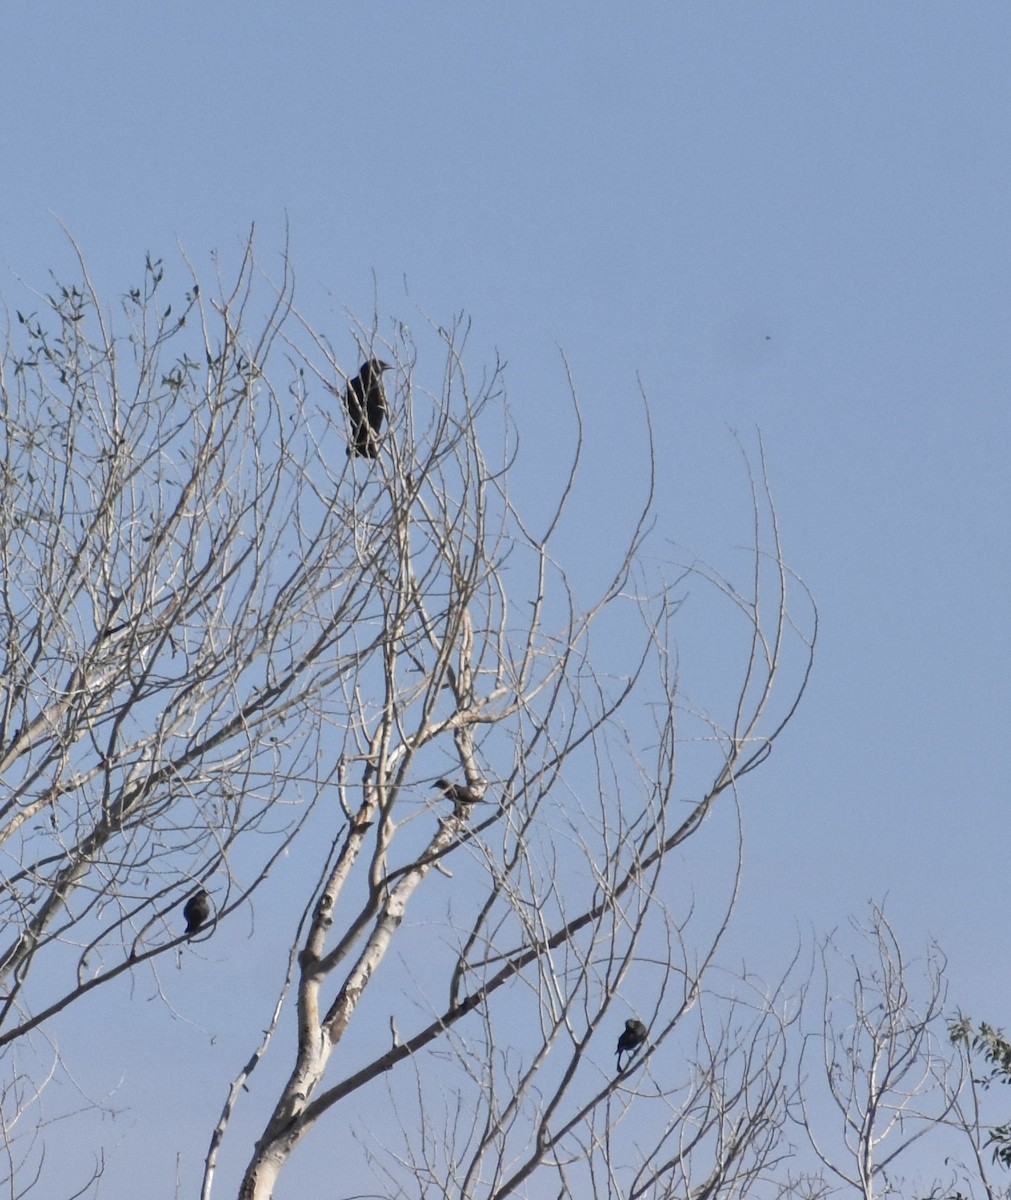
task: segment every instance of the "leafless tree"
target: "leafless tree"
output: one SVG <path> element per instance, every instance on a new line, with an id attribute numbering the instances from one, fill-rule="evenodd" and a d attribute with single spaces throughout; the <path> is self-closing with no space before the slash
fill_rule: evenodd
<path id="1" fill-rule="evenodd" d="M 921 962 L 909 962 L 882 908 L 874 905 L 868 925 L 859 928 L 864 947 L 848 955 L 829 938 L 822 947 L 821 1011 L 804 1041 L 796 1116 L 820 1163 L 825 1197 L 836 1194 L 835 1182 L 865 1198 L 915 1194 L 913 1181 L 900 1172 L 914 1168 L 909 1148 L 920 1142 L 919 1176 L 925 1161 L 942 1162 L 951 1146 L 939 1140 L 957 1114 L 966 1074 L 946 1035 L 946 959 L 934 944 Z"/>
<path id="2" fill-rule="evenodd" d="M 723 995 L 711 978 L 701 993 L 691 1022 L 682 1022 L 677 1031 L 680 1042 L 695 1032 L 695 1050 L 673 1085 L 658 1074 L 659 1061 L 654 1059 L 636 1091 L 635 1121 L 638 1126 L 660 1102 L 669 1110 L 661 1121 L 661 1133 L 652 1145 L 636 1138 L 637 1171 L 629 1187 L 615 1186 L 610 1192 L 633 1200 L 689 1196 L 693 1198 L 742 1197 L 765 1188 L 776 1173 L 786 1148 L 782 1136 L 790 1094 L 786 1082 L 790 1027 L 789 1000 L 779 988 L 772 993 L 754 985 L 750 998 L 735 977 L 732 992 Z"/>
<path id="3" fill-rule="evenodd" d="M 598 585 L 586 600 L 561 563 L 578 524 L 582 421 L 571 380 L 572 454 L 559 453 L 550 511 L 533 522 L 515 489 L 517 445 L 497 362 L 475 383 L 466 369 L 466 323 L 358 326 L 350 362 L 296 309 L 286 257 L 276 284 L 259 273 L 250 242 L 235 276 L 208 295 L 192 270 L 178 286 L 156 260 L 118 307 L 104 308 L 81 258 L 77 284 L 56 287 L 11 314 L 0 382 L 4 421 L 0 537 L 4 682 L 0 713 L 4 944 L 0 949 L 0 1040 L 14 1088 L 16 1048 L 87 992 L 187 947 L 185 902 L 205 888 L 211 912 L 191 937 L 206 938 L 262 885 L 279 853 L 298 854 L 312 883 L 267 1034 L 230 1090 L 207 1155 L 202 1194 L 209 1198 L 243 1085 L 287 1020 L 297 1044 L 287 1084 L 270 1106 L 240 1189 L 246 1200 L 271 1196 L 293 1149 L 321 1122 L 340 1129 L 346 1169 L 367 1172 L 378 1194 L 484 1197 L 529 1194 L 742 1196 L 775 1161 L 784 1100 L 783 1041 L 790 1018 L 782 991 L 746 979 L 714 986 L 740 874 L 740 781 L 763 762 L 797 707 L 810 673 L 816 619 L 806 591 L 786 567 L 761 452 L 752 481 L 754 532 L 745 585 L 693 558 L 665 579 L 651 549 L 653 456 L 647 406 L 639 407 L 644 469 L 632 486 L 625 544 L 593 548 Z M 678 654 L 687 596 L 726 612 L 725 638 L 740 651 L 731 698 L 683 695 Z M 387 361 L 390 416 L 374 461 L 346 456 L 342 389 L 365 357 Z M 400 1144 L 353 1114 L 377 1093 L 399 1119 Z M 646 1042 L 615 1071 L 614 1041 L 630 1015 L 646 1023 Z"/>
<path id="4" fill-rule="evenodd" d="M 34 294 L 7 315 L 7 336 L 0 363 L 0 638 L 3 663 L 0 720 L 2 886 L 0 890 L 0 1055 L 94 988 L 181 950 L 187 930 L 182 904 L 202 886 L 210 893 L 211 918 L 195 937 L 204 938 L 255 889 L 305 821 L 326 782 L 329 730 L 345 720 L 339 677 L 382 649 L 362 634 L 359 619 L 374 599 L 361 560 L 361 527 L 339 520 L 337 462 L 345 472 L 340 411 L 310 398 L 306 372 L 278 336 L 291 315 L 292 277 L 284 259 L 278 286 L 259 276 L 249 243 L 233 277 L 208 298 L 191 271 L 172 283 L 160 261 L 147 260 L 142 283 L 109 309 L 103 306 L 81 257 L 77 282 Z M 11 1058 L 8 1088 L 23 1077 Z"/>
<path id="5" fill-rule="evenodd" d="M 55 1173 L 47 1169 L 47 1140 L 50 1135 L 58 1139 L 56 1127 L 77 1115 L 100 1113 L 106 1117 L 114 1112 L 106 1097 L 84 1093 L 67 1073 L 58 1050 L 45 1036 L 37 1032 L 6 1048 L 0 1094 L 0 1171 L 6 1196 L 17 1197 L 52 1195 L 58 1186 L 60 1197 L 71 1200 L 91 1194 L 105 1172 L 105 1149 L 99 1145 L 92 1154 L 90 1163 L 69 1180 L 64 1172 L 60 1183 L 56 1184 Z M 61 1104 L 51 1107 L 46 1104 L 48 1085 L 59 1077 L 65 1092 L 69 1083 L 72 1096 L 70 1102 L 61 1096 Z"/>
<path id="6" fill-rule="evenodd" d="M 735 797 L 738 781 L 763 762 L 797 706 L 810 670 L 815 618 L 806 592 L 785 567 L 763 466 L 753 489 L 755 528 L 748 593 L 696 562 L 669 583 L 651 581 L 642 550 L 652 517 L 651 451 L 643 474 L 640 512 L 595 598 L 582 603 L 557 557 L 577 485 L 582 420 L 571 388 L 577 438 L 552 511 L 533 528 L 510 490 L 511 440 L 489 461 L 480 434 L 500 384 L 496 373 L 470 388 L 457 329 L 440 329 L 447 364 L 441 394 L 418 391 L 401 343 L 383 346 L 384 359 L 399 362 L 398 417 L 364 483 L 340 492 L 340 521 L 357 531 L 357 560 L 373 603 L 359 621 L 359 639 L 379 651 L 361 670 L 341 675 L 340 721 L 329 725 L 343 818 L 306 908 L 289 979 L 298 1044 L 289 1076 L 257 1140 L 241 1189 L 242 1200 L 267 1200 L 296 1145 L 320 1122 L 340 1122 L 345 1176 L 355 1143 L 382 1195 L 503 1196 L 527 1192 L 536 1176 L 566 1195 L 591 1186 L 604 1196 L 628 1185 L 639 1195 L 675 1194 L 690 1171 L 692 1195 L 730 1195 L 742 1173 L 755 1175 L 774 1145 L 772 1112 L 781 1102 L 781 1017 L 770 999 L 759 1008 L 750 1045 L 733 1018 L 699 1017 L 695 1063 L 674 1036 L 696 1011 L 737 893 L 736 856 L 698 899 L 686 885 L 684 847 L 722 796 L 728 798 L 730 846 L 736 847 Z M 691 581 L 702 582 L 742 620 L 740 676 L 726 717 L 681 705 L 676 654 L 679 601 Z M 385 1081 L 404 1135 L 401 1149 L 353 1124 L 359 1095 Z M 615 1129 L 648 1096 L 655 1101 L 650 1161 L 619 1164 Z M 203 1195 L 211 1196 L 220 1148 L 243 1083 L 268 1046 L 276 1024 L 233 1086 L 208 1153 Z M 631 1005 L 650 1028 L 647 1046 L 615 1075 L 613 1045 Z M 676 795 L 676 762 L 697 750 L 711 770 L 693 798 Z M 670 1054 L 679 1083 L 657 1085 L 648 1072 Z M 700 1126 L 690 1146 L 678 1139 L 689 1117 Z M 385 1045 L 374 1033 L 377 1010 L 390 1024 Z"/>

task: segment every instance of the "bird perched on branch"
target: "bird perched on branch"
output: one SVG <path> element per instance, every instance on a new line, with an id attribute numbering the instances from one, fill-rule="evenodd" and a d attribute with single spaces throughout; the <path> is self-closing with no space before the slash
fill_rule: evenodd
<path id="1" fill-rule="evenodd" d="M 434 786 L 440 790 L 444 796 L 454 802 L 454 816 L 465 816 L 470 806 L 483 800 L 485 785 L 478 788 L 455 783 L 444 778 L 436 779 Z"/>
<path id="2" fill-rule="evenodd" d="M 347 455 L 356 454 L 375 459 L 378 455 L 378 437 L 387 413 L 387 405 L 382 379 L 383 372 L 393 368 L 388 364 L 374 357 L 365 362 L 357 375 L 348 382 L 344 399 L 350 421 L 352 440 L 347 449 Z"/>
<path id="3" fill-rule="evenodd" d="M 191 935 L 199 930 L 209 918 L 211 910 L 209 897 L 207 892 L 201 888 L 186 901 L 183 910 L 183 914 L 187 922 L 186 934 Z"/>
<path id="4" fill-rule="evenodd" d="M 618 1070 L 622 1070 L 621 1058 L 623 1053 L 633 1054 L 645 1041 L 647 1036 L 647 1027 L 637 1018 L 632 1018 L 625 1021 L 625 1029 L 618 1039 L 617 1048 L 617 1056 Z"/>

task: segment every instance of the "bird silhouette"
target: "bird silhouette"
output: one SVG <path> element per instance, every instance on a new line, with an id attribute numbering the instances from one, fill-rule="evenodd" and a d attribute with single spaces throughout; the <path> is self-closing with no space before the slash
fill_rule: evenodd
<path id="1" fill-rule="evenodd" d="M 378 457 L 378 437 L 387 413 L 386 398 L 382 381 L 383 372 L 393 368 L 388 364 L 374 357 L 365 362 L 357 375 L 349 381 L 344 398 L 351 426 L 352 439 L 347 448 L 348 457 L 356 454 L 374 459 Z"/>
<path id="2" fill-rule="evenodd" d="M 455 783 L 440 777 L 435 782 L 434 786 L 440 790 L 444 796 L 452 801 L 454 805 L 454 816 L 465 815 L 471 805 L 482 801 L 485 790 L 484 786 L 477 788 Z"/>
<path id="3" fill-rule="evenodd" d="M 191 935 L 199 930 L 207 920 L 211 911 L 208 893 L 202 888 L 188 898 L 184 906 L 183 914 L 187 922 L 186 934 Z"/>
<path id="4" fill-rule="evenodd" d="M 621 1070 L 621 1057 L 623 1053 L 633 1054 L 645 1041 L 647 1036 L 647 1028 L 638 1018 L 631 1018 L 625 1021 L 625 1028 L 618 1040 L 616 1052 L 617 1056 L 618 1070 Z"/>

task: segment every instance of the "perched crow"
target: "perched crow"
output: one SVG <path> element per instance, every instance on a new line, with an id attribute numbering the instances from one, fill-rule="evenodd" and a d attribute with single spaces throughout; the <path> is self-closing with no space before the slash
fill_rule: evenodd
<path id="1" fill-rule="evenodd" d="M 645 1042 L 647 1035 L 647 1028 L 641 1021 L 635 1018 L 626 1020 L 624 1032 L 620 1035 L 617 1045 L 617 1052 L 618 1069 L 621 1070 L 621 1057 L 623 1053 L 632 1053 Z"/>
<path id="2" fill-rule="evenodd" d="M 452 801 L 454 805 L 454 815 L 460 816 L 465 815 L 469 806 L 482 801 L 484 794 L 484 787 L 474 788 L 461 784 L 457 784 L 442 778 L 436 780 L 434 786 L 440 790 L 444 796 Z"/>
<path id="3" fill-rule="evenodd" d="M 352 442 L 347 449 L 348 457 L 356 454 L 372 458 L 378 457 L 378 436 L 387 413 L 386 400 L 382 380 L 382 372 L 391 369 L 390 365 L 376 358 L 370 358 L 362 366 L 357 376 L 349 381 L 344 398 L 351 425 Z"/>
<path id="4" fill-rule="evenodd" d="M 202 887 L 186 901 L 183 910 L 183 914 L 187 922 L 186 933 L 191 935 L 199 930 L 207 920 L 211 911 L 208 893 Z"/>

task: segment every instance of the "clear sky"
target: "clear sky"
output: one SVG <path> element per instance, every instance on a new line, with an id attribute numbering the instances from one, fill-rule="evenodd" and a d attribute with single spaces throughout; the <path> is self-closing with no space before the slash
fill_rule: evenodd
<path id="1" fill-rule="evenodd" d="M 586 416 L 585 537 L 570 526 L 567 549 L 592 572 L 596 544 L 640 492 L 637 375 L 653 406 L 660 470 L 656 555 L 697 552 L 726 569 L 743 569 L 751 513 L 732 427 L 752 449 L 761 429 L 788 558 L 821 606 L 821 639 L 809 697 L 767 766 L 744 786 L 747 861 L 739 936 L 758 966 L 777 963 L 801 934 L 831 929 L 882 896 L 912 950 L 934 935 L 950 954 L 953 1004 L 1010 1026 L 1007 869 L 1011 557 L 1011 5 L 1001 2 L 694 3 L 400 4 L 217 2 L 7 5 L 0 49 L 0 292 L 9 306 L 71 262 L 55 213 L 81 242 L 99 287 L 111 298 L 137 282 L 146 252 L 170 258 L 180 243 L 203 271 L 214 249 L 233 254 L 253 221 L 264 261 L 279 252 L 288 219 L 301 306 L 352 356 L 344 307 L 368 319 L 377 290 L 381 318 L 466 311 L 474 320 L 473 367 L 501 352 L 523 450 L 513 488 L 536 505 L 560 453 L 545 432 L 571 429 L 559 346 L 569 361 Z M 236 1015 L 226 1001 L 255 977 L 258 945 L 242 933 L 185 997 L 172 1076 L 154 1085 L 137 1062 L 159 1071 L 166 1021 L 141 988 L 116 1020 L 122 1063 L 110 1050 L 109 1085 L 124 1078 L 118 1101 L 128 1109 L 106 1196 L 131 1196 L 132 1144 L 186 1101 L 198 1141 L 185 1147 L 184 1178 L 191 1181 L 240 1049 L 207 1049 L 225 1022 L 241 1021 L 247 1051 L 265 1013 Z M 702 700 L 707 646 L 693 642 L 687 623 L 682 668 Z M 193 1065 L 210 1053 L 217 1073 L 204 1080 Z"/>

